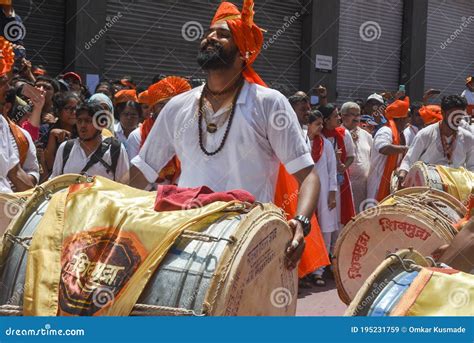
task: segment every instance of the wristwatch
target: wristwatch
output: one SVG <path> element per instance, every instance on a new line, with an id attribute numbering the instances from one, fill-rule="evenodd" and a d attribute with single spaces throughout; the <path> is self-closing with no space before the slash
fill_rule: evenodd
<path id="1" fill-rule="evenodd" d="M 297 215 L 294 219 L 298 221 L 302 224 L 304 237 L 308 236 L 311 230 L 311 223 L 309 218 L 305 216 L 301 215 Z"/>

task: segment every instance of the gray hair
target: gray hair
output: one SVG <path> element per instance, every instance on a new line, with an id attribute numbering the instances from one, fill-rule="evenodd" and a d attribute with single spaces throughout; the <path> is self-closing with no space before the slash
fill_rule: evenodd
<path id="1" fill-rule="evenodd" d="M 359 105 L 357 103 L 353 102 L 347 102 L 343 104 L 341 108 L 341 114 L 345 114 L 346 113 L 350 110 L 352 109 L 356 109 L 360 111 L 361 110 Z"/>

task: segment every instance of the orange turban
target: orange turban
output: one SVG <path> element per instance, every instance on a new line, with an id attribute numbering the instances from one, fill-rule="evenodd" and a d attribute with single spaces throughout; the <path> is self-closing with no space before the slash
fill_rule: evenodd
<path id="1" fill-rule="evenodd" d="M 443 118 L 440 105 L 428 105 L 420 108 L 419 111 L 420 116 L 425 124 L 426 125 L 428 125 L 441 121 Z"/>
<path id="2" fill-rule="evenodd" d="M 13 45 L 7 40 L 2 36 L 0 36 L 0 53 L 1 51 L 0 58 L 0 76 L 2 76 L 10 72 L 14 63 L 14 56 Z"/>
<path id="3" fill-rule="evenodd" d="M 158 103 L 169 99 L 177 95 L 187 91 L 191 89 L 189 82 L 183 78 L 175 76 L 169 76 L 152 85 L 148 88 L 149 104 L 153 106 Z"/>
<path id="4" fill-rule="evenodd" d="M 389 120 L 397 118 L 404 118 L 408 116 L 408 112 L 410 105 L 410 101 L 408 96 L 407 96 L 402 100 L 397 100 L 395 101 L 386 108 L 385 113 L 385 117 Z"/>
<path id="5" fill-rule="evenodd" d="M 149 94 L 148 90 L 146 90 L 138 94 L 138 103 L 142 104 L 146 104 L 151 106 L 152 105 L 151 100 L 151 98 Z"/>
<path id="6" fill-rule="evenodd" d="M 265 83 L 255 71 L 252 67 L 252 65 L 261 51 L 263 43 L 263 34 L 261 29 L 253 22 L 254 14 L 254 4 L 253 0 L 244 0 L 241 13 L 234 4 L 227 2 L 222 2 L 217 11 L 211 23 L 213 25 L 219 22 L 225 21 L 229 27 L 235 43 L 246 63 L 243 73 L 243 77 L 249 82 L 258 84 L 266 87 Z"/>
<path id="7" fill-rule="evenodd" d="M 138 102 L 137 93 L 136 95 L 136 90 L 131 90 L 125 89 L 127 90 L 121 90 L 116 93 L 114 101 L 115 105 L 117 105 L 121 103 L 127 102 L 129 101 Z"/>

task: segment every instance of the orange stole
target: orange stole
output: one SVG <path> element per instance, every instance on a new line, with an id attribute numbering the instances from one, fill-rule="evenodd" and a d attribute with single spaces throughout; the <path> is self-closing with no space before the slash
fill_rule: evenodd
<path id="1" fill-rule="evenodd" d="M 21 166 L 23 166 L 26 160 L 29 148 L 29 143 L 26 136 L 25 135 L 18 125 L 8 118 L 7 119 L 10 129 L 10 130 L 17 145 L 19 152 L 20 167 Z"/>
<path id="2" fill-rule="evenodd" d="M 323 266 L 329 265 L 330 263 L 320 228 L 315 215 L 313 215 L 311 219 L 311 232 L 305 239 L 306 246 L 299 264 L 298 267 L 298 273 L 299 279 L 303 277 Z M 280 168 L 277 182 L 274 202 L 277 206 L 283 209 L 287 215 L 289 220 L 295 216 L 297 209 L 297 202 L 299 191 L 299 185 L 296 179 L 288 173 L 283 165 L 280 165 Z"/>
<path id="3" fill-rule="evenodd" d="M 385 165 L 383 174 L 380 182 L 377 195 L 376 200 L 380 202 L 381 201 L 390 194 L 390 187 L 391 175 L 393 171 L 397 168 L 398 160 L 398 154 L 396 154 L 387 156 L 386 164 Z M 387 126 L 389 126 L 392 132 L 393 145 L 400 145 L 400 133 L 399 133 L 395 123 L 393 120 L 388 120 Z"/>

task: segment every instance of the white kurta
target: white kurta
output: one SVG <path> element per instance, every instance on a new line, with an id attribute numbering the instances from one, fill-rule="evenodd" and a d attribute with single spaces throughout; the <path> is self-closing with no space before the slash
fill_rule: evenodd
<path id="1" fill-rule="evenodd" d="M 412 145 L 408 151 L 400 166 L 400 170 L 408 171 L 415 162 L 420 161 L 429 164 L 441 165 L 455 168 L 464 167 L 470 171 L 474 171 L 474 138 L 472 133 L 460 127 L 458 131 L 452 159 L 452 164 L 449 164 L 447 159 L 444 153 L 441 138 L 439 123 L 435 123 L 419 131 Z"/>
<path id="2" fill-rule="evenodd" d="M 354 161 L 349 168 L 349 172 L 350 178 L 354 201 L 354 204 L 356 213 L 361 212 L 360 205 L 367 197 L 367 181 L 370 169 L 370 156 L 373 143 L 373 137 L 366 131 L 358 127 L 355 129 L 358 137 L 357 140 L 353 140 L 355 145 L 354 154 Z"/>
<path id="3" fill-rule="evenodd" d="M 345 134 L 343 139 L 346 151 L 346 158 L 355 156 L 355 149 L 353 140 L 349 130 L 345 129 Z M 342 228 L 341 219 L 341 195 L 340 185 L 338 185 L 336 197 L 336 205 L 337 217 L 338 229 Z M 327 137 L 326 139 L 328 140 L 333 148 L 333 150 L 336 160 L 336 170 L 337 168 L 337 159 L 335 154 L 337 149 L 340 149 L 337 146 L 336 141 L 334 137 Z"/>
<path id="4" fill-rule="evenodd" d="M 71 173 L 80 173 L 84 167 L 85 167 L 93 153 L 87 156 L 82 147 L 80 146 L 79 139 L 76 138 L 68 159 L 64 167 L 64 174 Z M 116 172 L 115 175 L 115 180 L 128 185 L 129 179 L 129 162 L 126 150 L 122 144 L 120 154 L 118 159 Z M 63 153 L 66 142 L 63 142 L 58 149 L 54 163 L 51 178 L 53 178 L 59 175 L 63 174 L 62 168 L 63 164 Z M 100 162 L 93 165 L 86 173 L 92 176 L 102 176 L 109 179 L 114 179 L 114 176 L 112 172 L 107 172 L 106 168 Z M 107 164 L 111 165 L 112 164 L 110 147 L 107 152 L 104 154 L 103 159 Z"/>
<path id="5" fill-rule="evenodd" d="M 319 160 L 315 165 L 315 169 L 317 170 L 320 180 L 320 192 L 318 202 L 318 222 L 322 232 L 325 233 L 329 233 L 339 229 L 338 215 L 337 208 L 329 210 L 328 205 L 329 192 L 333 191 L 337 192 L 338 188 L 336 175 L 337 173 L 336 159 L 335 154 L 330 142 L 325 138 L 323 138 L 323 152 Z"/>
<path id="6" fill-rule="evenodd" d="M 130 133 L 129 138 L 128 136 L 126 147 L 128 155 L 130 161 L 136 156 L 137 156 L 140 150 L 141 142 L 141 128 L 139 127 Z"/>
<path id="7" fill-rule="evenodd" d="M 127 145 L 127 137 L 126 137 L 120 122 L 118 122 L 114 124 L 114 135 L 116 139 L 122 143 L 125 147 L 126 149 Z"/>
<path id="8" fill-rule="evenodd" d="M 406 144 L 407 147 L 411 146 L 413 142 L 415 137 L 419 130 L 420 129 L 415 126 L 411 125 L 410 126 L 404 129 L 403 133 L 405 138 Z"/>
<path id="9" fill-rule="evenodd" d="M 383 147 L 390 145 L 393 143 L 392 133 L 390 128 L 386 126 L 382 126 L 377 132 L 374 138 L 373 143 L 373 147 L 371 153 L 370 164 L 370 168 L 369 175 L 367 181 L 367 199 L 376 199 L 376 197 L 387 159 L 387 155 L 384 155 L 379 152 Z"/>
<path id="10" fill-rule="evenodd" d="M 462 93 L 461 96 L 464 96 L 466 98 L 468 105 L 474 105 L 474 92 L 473 92 L 466 88 Z"/>
<path id="11" fill-rule="evenodd" d="M 5 193 L 11 193 L 12 191 L 10 184 L 7 177 L 9 171 L 19 163 L 19 159 L 14 152 L 14 148 L 11 141 L 11 135 L 9 127 L 7 122 L 4 117 L 0 114 L 0 192 Z"/>
<path id="12" fill-rule="evenodd" d="M 276 90 L 245 82 L 237 102 L 233 122 L 226 141 L 221 151 L 212 156 L 205 155 L 199 144 L 197 115 L 199 99 L 203 90 L 203 86 L 190 90 L 171 99 L 161 112 L 143 147 L 131 163 L 139 169 L 150 183 L 155 181 L 159 172 L 175 154 L 180 159 L 182 171 L 178 185 L 182 187 L 197 187 L 205 185 L 217 192 L 243 188 L 253 194 L 259 202 L 273 202 L 280 161 L 284 164 L 290 175 L 314 164 L 308 147 L 303 139 L 297 118 L 287 99 Z M 213 134 L 206 132 L 204 119 L 202 123 L 203 143 L 207 150 L 213 152 L 220 146 L 227 126 L 227 121 Z M 210 122 L 216 122 L 225 114 L 225 110 L 221 109 L 214 113 L 209 108 Z"/>

